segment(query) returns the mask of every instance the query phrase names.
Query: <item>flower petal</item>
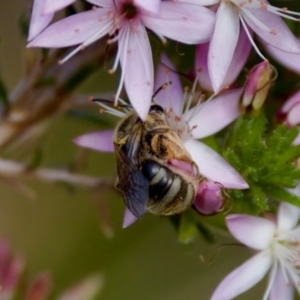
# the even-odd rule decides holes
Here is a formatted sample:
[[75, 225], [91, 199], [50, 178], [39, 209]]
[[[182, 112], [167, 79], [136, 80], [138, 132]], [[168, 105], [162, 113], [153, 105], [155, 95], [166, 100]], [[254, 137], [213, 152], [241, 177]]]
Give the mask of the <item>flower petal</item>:
[[280, 300], [282, 299], [287, 300], [291, 300], [295, 298], [293, 296], [294, 294], [293, 286], [291, 284], [287, 284], [282, 270], [280, 265], [279, 264], [276, 274], [270, 293], [268, 300]]
[[[298, 223], [300, 215], [300, 208], [285, 202], [281, 202], [280, 204], [278, 213], [277, 218], [277, 222], [278, 230], [281, 231], [285, 231], [293, 229]], [[299, 183], [298, 185], [298, 190], [299, 188]]]
[[[229, 67], [222, 86], [230, 86], [235, 80], [240, 73], [246, 62], [250, 53], [252, 46], [247, 36], [243, 27], [241, 27], [238, 41]], [[209, 77], [208, 70], [208, 64], [207, 66], [208, 59], [209, 43], [205, 43], [203, 44], [199, 44], [196, 49], [196, 53], [195, 66], [198, 73], [198, 77], [199, 83], [202, 89], [209, 91], [213, 91], [212, 85]]]
[[219, 3], [220, 0], [176, 0], [179, 2], [189, 3], [199, 5], [206, 6], [213, 5]]
[[270, 220], [264, 218], [253, 216], [247, 215], [243, 215], [233, 214], [226, 217], [226, 223], [229, 230], [234, 237], [241, 242], [247, 246], [253, 248], [257, 250], [262, 250], [267, 248], [270, 244], [273, 238], [276, 227], [275, 223]]
[[265, 275], [270, 267], [272, 262], [270, 253], [264, 251], [257, 254], [251, 258], [224, 278], [215, 291], [210, 300], [230, 300], [249, 289], [262, 279]]
[[142, 19], [146, 27], [147, 27], [158, 34], [170, 38], [179, 42], [190, 44], [196, 44], [205, 42], [210, 39], [213, 29], [215, 18], [214, 12], [202, 6], [186, 3], [182, 3], [175, 1], [166, 1], [161, 3], [160, 14], [159, 18], [143, 14]]
[[184, 119], [188, 120], [190, 128], [196, 125], [197, 127], [193, 129], [192, 133], [194, 138], [199, 139], [213, 134], [219, 131], [236, 119], [240, 114], [239, 105], [239, 101], [243, 90], [244, 89], [240, 88], [226, 92], [212, 100], [205, 102], [198, 107], [195, 107], [189, 111], [184, 115]]
[[42, 13], [45, 0], [35, 0], [33, 6], [30, 23], [29, 31], [29, 35], [28, 39], [29, 41], [36, 37], [41, 31], [47, 27], [47, 26], [51, 21], [54, 15], [54, 13], [44, 14]]
[[[290, 98], [285, 101], [283, 105], [280, 109], [280, 113], [285, 114], [289, 112], [296, 104], [300, 103], [300, 90], [297, 91], [297, 92], [293, 94]], [[292, 60], [293, 63], [296, 63], [294, 62], [296, 61]], [[299, 56], [300, 58], [300, 55]], [[300, 64], [300, 61], [299, 62]]]
[[126, 228], [133, 224], [138, 218], [135, 216], [133, 214], [126, 206], [125, 210], [124, 215], [122, 228]]
[[92, 10], [80, 13], [73, 15], [55, 23], [50, 26], [38, 36], [27, 45], [27, 47], [65, 47], [82, 43], [88, 40], [94, 36], [96, 36], [92, 42], [98, 39], [106, 34], [112, 29], [113, 24], [112, 20], [108, 16], [110, 10], [103, 8]]
[[80, 146], [92, 149], [97, 151], [108, 152], [114, 152], [113, 138], [114, 132], [113, 130], [102, 130], [104, 131], [100, 131], [88, 133], [77, 137], [73, 140], [74, 143]]
[[235, 11], [232, 8], [231, 4], [221, 0], [221, 3], [218, 9], [216, 17], [216, 22], [214, 32], [210, 42], [208, 57], [208, 68], [213, 89], [216, 94], [224, 87], [224, 81], [233, 57], [234, 52], [236, 47], [239, 35], [240, 27], [240, 23], [239, 18]]
[[134, 32], [131, 28], [129, 23], [129, 26], [123, 26], [119, 33], [123, 36], [119, 38], [119, 51], [122, 51], [120, 55], [120, 61], [124, 78], [125, 86], [128, 96], [133, 107], [141, 118], [141, 119], [145, 120], [150, 108], [152, 98], [154, 83], [154, 74], [152, 57], [152, 53], [147, 33], [145, 27], [140, 24], [136, 26]]
[[[61, 10], [62, 8], [66, 7], [76, 1], [74, 0], [45, 0], [44, 3], [45, 1], [43, 8], [43, 14], [54, 13], [57, 11]], [[35, 0], [36, 3], [37, 0]]]
[[134, 0], [134, 3], [141, 7], [142, 8], [150, 12], [154, 13], [158, 13], [160, 9], [160, 5], [161, 1], [159, 0], [150, 0], [152, 1], [146, 0]]
[[174, 66], [165, 53], [162, 53], [160, 60], [161, 63], [158, 66], [156, 75], [155, 80], [154, 90], [156, 91], [158, 89], [162, 86], [166, 84], [165, 88], [158, 92], [154, 99], [155, 102], [163, 107], [168, 110], [172, 107], [176, 115], [180, 115], [182, 113], [183, 97], [183, 93], [181, 83], [178, 74], [175, 73], [175, 68]]
[[190, 154], [195, 163], [197, 164], [201, 174], [205, 177], [215, 182], [220, 182], [225, 188], [245, 189], [249, 187], [248, 185], [237, 171], [230, 165], [225, 161], [226, 160], [209, 147], [202, 143], [198, 141], [193, 139], [188, 140], [183, 143]]
[[[268, 43], [281, 50], [294, 53], [300, 53], [300, 47], [299, 43], [297, 39], [293, 34], [285, 23], [280, 16], [274, 14], [269, 11], [261, 9], [253, 8], [248, 8], [251, 14], [255, 16], [259, 20], [263, 23], [270, 28], [270, 32], [263, 30], [250, 18], [242, 11], [243, 17], [247, 23], [253, 30], [254, 32]], [[275, 32], [273, 34], [271, 30]]]
[[265, 43], [263, 43], [266, 50], [273, 58], [285, 67], [299, 74], [300, 72], [300, 54], [287, 52], [279, 49], [269, 44]]

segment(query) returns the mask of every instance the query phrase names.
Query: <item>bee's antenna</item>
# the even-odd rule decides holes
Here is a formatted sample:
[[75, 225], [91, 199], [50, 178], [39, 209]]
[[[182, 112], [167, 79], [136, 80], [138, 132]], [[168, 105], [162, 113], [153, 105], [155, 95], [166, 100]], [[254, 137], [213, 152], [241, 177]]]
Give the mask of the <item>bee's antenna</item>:
[[168, 85], [173, 83], [170, 81], [166, 83], [165, 83], [156, 90], [152, 97], [153, 99], [163, 88], [164, 90], [167, 86]]
[[[114, 100], [105, 99], [99, 98], [91, 98], [91, 101], [100, 103], [105, 104], [107, 104], [113, 107], [116, 107], [114, 103], [115, 103]], [[122, 104], [118, 104], [117, 107], [122, 108], [131, 108], [133, 107], [129, 104], [127, 104], [124, 100]]]

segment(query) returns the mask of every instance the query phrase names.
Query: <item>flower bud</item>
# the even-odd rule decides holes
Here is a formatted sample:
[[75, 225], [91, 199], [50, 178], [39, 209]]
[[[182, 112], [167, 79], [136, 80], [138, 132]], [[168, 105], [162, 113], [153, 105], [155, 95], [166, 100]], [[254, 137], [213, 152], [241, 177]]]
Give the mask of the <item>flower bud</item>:
[[197, 211], [202, 214], [205, 215], [211, 215], [216, 213], [222, 209], [223, 203], [225, 199], [222, 185], [218, 183], [206, 180], [203, 180], [198, 186], [197, 194], [195, 200], [193, 204]]
[[270, 63], [266, 60], [261, 63], [257, 64], [249, 73], [247, 81], [245, 85], [244, 93], [242, 97], [242, 106], [246, 108], [250, 106], [255, 110], [259, 110], [261, 108], [265, 101], [270, 88], [271, 84], [273, 80], [273, 74], [274, 70], [273, 66], [269, 64]]

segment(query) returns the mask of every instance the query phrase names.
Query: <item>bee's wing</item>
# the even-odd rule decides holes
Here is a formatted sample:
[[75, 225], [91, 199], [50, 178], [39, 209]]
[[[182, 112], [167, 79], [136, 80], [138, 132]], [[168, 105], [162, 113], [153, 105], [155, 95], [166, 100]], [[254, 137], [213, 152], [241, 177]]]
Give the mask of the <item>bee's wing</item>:
[[117, 165], [119, 178], [119, 182], [118, 186], [122, 192], [125, 203], [129, 210], [137, 217], [141, 217], [146, 211], [146, 205], [149, 195], [149, 182], [130, 160], [128, 156], [124, 153], [122, 149], [120, 149], [116, 151], [117, 159]]

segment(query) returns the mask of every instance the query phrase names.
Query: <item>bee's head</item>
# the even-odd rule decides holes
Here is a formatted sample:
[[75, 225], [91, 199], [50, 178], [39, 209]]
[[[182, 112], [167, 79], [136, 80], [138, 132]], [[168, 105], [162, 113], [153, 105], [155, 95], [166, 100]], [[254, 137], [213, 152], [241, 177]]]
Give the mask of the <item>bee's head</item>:
[[152, 104], [149, 110], [149, 114], [152, 113], [156, 113], [162, 115], [160, 114], [165, 114], [165, 112], [162, 106], [161, 106], [157, 104]]

